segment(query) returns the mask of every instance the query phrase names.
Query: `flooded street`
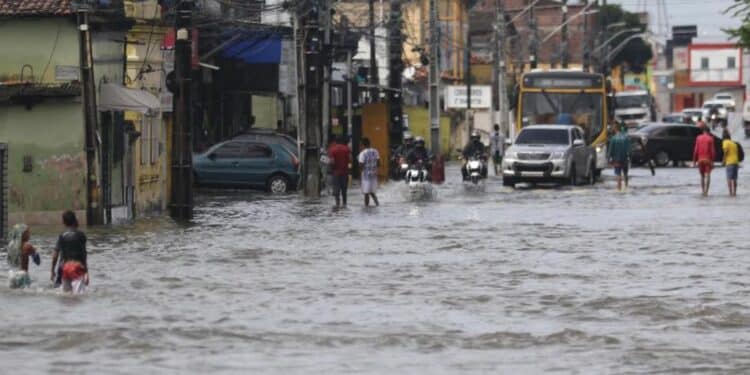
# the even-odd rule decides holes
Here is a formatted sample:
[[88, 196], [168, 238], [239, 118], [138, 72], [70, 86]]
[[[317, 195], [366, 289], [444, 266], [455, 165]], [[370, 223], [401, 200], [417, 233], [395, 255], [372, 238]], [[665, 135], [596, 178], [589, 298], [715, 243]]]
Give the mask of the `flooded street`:
[[[697, 170], [686, 168], [662, 168], [653, 178], [647, 169], [634, 169], [629, 192], [615, 193], [612, 172], [607, 169], [604, 183], [590, 186], [514, 190], [502, 187], [501, 179], [490, 179], [485, 193], [467, 193], [458, 182], [459, 170], [453, 165], [434, 202], [406, 203], [398, 183], [382, 188], [380, 208], [364, 209], [357, 189], [350, 190], [349, 209], [333, 212], [328, 196], [320, 203], [305, 203], [296, 195], [277, 198], [254, 192], [205, 192], [199, 196], [194, 224], [182, 227], [165, 220], [142, 221], [130, 226], [89, 230], [92, 292], [80, 297], [61, 296], [48, 288], [50, 254], [56, 236], [49, 230], [35, 230], [32, 241], [43, 251], [42, 267], [31, 266], [37, 289], [14, 292], [0, 287], [0, 363], [14, 373], [366, 373], [640, 373], [665, 372], [750, 373], [750, 268], [748, 264], [750, 173], [741, 169], [738, 198], [728, 198], [723, 168], [714, 170], [711, 197], [701, 199]], [[6, 261], [0, 259], [0, 271], [5, 285]]]

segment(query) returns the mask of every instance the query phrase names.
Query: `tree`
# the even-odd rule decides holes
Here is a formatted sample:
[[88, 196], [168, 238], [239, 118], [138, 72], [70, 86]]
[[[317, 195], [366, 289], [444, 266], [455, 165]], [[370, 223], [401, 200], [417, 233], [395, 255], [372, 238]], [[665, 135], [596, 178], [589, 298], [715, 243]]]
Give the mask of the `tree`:
[[726, 29], [722, 30], [729, 35], [730, 39], [737, 41], [738, 46], [745, 48], [750, 48], [750, 0], [735, 0], [735, 4], [734, 4], [725, 10], [724, 14], [731, 14], [733, 17], [742, 19], [742, 23], [738, 28]]
[[[648, 63], [653, 57], [652, 45], [642, 38], [637, 38], [630, 40], [622, 50], [611, 58], [611, 64], [615, 66], [625, 64], [633, 73], [642, 73], [646, 68]], [[624, 22], [624, 28], [639, 28], [642, 32], [646, 30], [646, 26], [641, 23], [638, 14], [625, 11], [620, 5], [615, 4], [600, 7], [601, 30], [605, 30], [608, 25]], [[619, 45], [634, 34], [635, 33], [626, 33], [611, 41], [610, 45], [614, 47]]]

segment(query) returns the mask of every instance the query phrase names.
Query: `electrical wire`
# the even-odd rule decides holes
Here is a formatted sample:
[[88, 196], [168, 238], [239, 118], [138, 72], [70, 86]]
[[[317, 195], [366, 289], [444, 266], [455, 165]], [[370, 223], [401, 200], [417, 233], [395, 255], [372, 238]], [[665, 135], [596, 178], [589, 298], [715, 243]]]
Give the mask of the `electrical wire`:
[[41, 83], [44, 78], [53, 58], [55, 52], [58, 45], [59, 39], [61, 32], [61, 28], [62, 22], [58, 22], [56, 35], [55, 38], [52, 49], [49, 56], [48, 60], [42, 73], [40, 77], [39, 78], [39, 83]]

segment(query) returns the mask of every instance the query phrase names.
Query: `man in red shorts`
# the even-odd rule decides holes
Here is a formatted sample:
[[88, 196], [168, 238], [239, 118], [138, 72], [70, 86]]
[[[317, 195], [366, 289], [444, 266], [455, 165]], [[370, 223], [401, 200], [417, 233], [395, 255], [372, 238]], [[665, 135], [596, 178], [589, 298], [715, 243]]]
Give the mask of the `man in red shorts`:
[[698, 166], [701, 178], [702, 195], [707, 197], [710, 185], [710, 177], [716, 153], [713, 136], [710, 134], [710, 130], [703, 122], [698, 125], [702, 127], [703, 133], [696, 138], [693, 158], [694, 166]]

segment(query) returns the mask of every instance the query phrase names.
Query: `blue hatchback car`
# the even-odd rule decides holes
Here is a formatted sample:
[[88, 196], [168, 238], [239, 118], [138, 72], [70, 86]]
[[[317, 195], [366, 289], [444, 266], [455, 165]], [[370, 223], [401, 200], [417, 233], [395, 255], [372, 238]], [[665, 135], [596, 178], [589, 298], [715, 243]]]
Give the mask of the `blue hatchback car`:
[[194, 156], [193, 161], [193, 168], [196, 185], [203, 186], [234, 187], [248, 187], [264, 189], [273, 193], [284, 193], [296, 189], [299, 178], [299, 160], [294, 149], [281, 142], [271, 142], [259, 140], [237, 138], [214, 145], [205, 152]]

